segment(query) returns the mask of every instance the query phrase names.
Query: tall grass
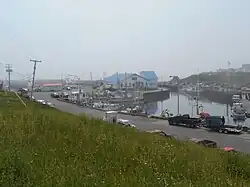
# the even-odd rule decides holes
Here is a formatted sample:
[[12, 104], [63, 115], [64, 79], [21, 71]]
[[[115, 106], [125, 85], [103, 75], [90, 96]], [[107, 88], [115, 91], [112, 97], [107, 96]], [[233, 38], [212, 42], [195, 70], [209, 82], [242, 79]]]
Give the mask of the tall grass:
[[63, 186], [67, 187], [74, 186], [126, 186], [131, 187], [156, 186], [200, 186], [204, 187], [209, 186], [217, 186], [221, 187], [236, 186], [250, 186], [250, 160], [249, 156], [241, 154], [232, 154], [214, 149], [207, 149], [191, 143], [185, 142], [180, 142], [155, 135], [151, 135], [143, 132], [137, 132], [133, 129], [129, 129], [105, 123], [103, 121], [91, 119], [84, 116], [76, 116], [58, 111], [58, 110], [40, 106], [39, 104], [26, 101], [28, 105], [27, 110], [14, 95], [0, 95], [0, 186]]

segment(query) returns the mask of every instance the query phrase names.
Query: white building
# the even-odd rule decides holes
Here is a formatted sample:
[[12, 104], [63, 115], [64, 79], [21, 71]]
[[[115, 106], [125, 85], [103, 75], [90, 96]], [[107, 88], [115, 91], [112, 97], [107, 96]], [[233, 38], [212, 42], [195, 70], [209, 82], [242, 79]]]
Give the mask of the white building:
[[250, 72], [250, 64], [242, 64], [242, 67], [241, 68], [243, 72]]
[[120, 87], [123, 88], [142, 88], [149, 87], [149, 80], [148, 80], [141, 76], [137, 74], [133, 74], [124, 79], [120, 81]]
[[112, 85], [113, 88], [122, 89], [128, 88], [129, 89], [157, 89], [158, 87], [158, 78], [155, 73], [156, 72], [150, 71], [143, 71], [139, 73], [141, 74], [140, 75], [135, 73], [123, 74], [118, 74], [118, 73], [106, 78], [106, 80], [104, 80], [106, 83], [106, 85]]

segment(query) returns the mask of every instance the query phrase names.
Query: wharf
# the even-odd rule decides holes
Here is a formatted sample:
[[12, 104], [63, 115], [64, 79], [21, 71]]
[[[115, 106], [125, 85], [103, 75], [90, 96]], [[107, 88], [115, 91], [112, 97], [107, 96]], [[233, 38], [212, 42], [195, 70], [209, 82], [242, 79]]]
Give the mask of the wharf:
[[243, 104], [243, 108], [248, 112], [246, 113], [250, 113], [250, 101], [248, 100], [241, 100], [242, 104]]

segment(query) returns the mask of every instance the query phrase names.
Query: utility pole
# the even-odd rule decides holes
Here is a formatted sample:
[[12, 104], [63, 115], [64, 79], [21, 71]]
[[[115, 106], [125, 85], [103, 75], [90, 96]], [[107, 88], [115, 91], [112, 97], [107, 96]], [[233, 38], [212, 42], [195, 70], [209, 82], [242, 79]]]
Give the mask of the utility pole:
[[39, 60], [30, 59], [30, 61], [34, 63], [33, 72], [32, 84], [31, 91], [31, 100], [33, 96], [33, 92], [35, 79], [36, 67], [37, 63], [41, 63], [41, 61]]
[[6, 64], [5, 69], [6, 67], [6, 71], [8, 74], [8, 91], [10, 92], [11, 91], [10, 86], [11, 85], [10, 80], [10, 74], [13, 70], [12, 69], [12, 65], [10, 64]]

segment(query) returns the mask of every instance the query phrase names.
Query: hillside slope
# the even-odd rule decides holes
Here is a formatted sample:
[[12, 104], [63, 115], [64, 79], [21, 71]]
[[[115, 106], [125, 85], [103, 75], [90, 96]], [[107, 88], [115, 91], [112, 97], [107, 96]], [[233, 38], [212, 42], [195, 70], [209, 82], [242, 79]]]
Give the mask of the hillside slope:
[[[214, 72], [212, 73], [201, 73], [199, 76], [200, 82], [212, 83], [223, 84], [230, 82], [230, 84], [234, 84], [238, 86], [241, 86], [245, 84], [250, 83], [250, 73], [246, 72], [233, 72], [229, 73], [229, 79], [226, 72]], [[186, 82], [195, 84], [197, 81], [197, 75], [192, 75], [188, 77], [180, 80], [183, 82]]]
[[0, 178], [0, 186], [75, 186], [126, 186], [130, 187], [157, 186], [217, 186], [221, 187], [236, 186], [249, 186], [250, 182], [250, 157], [245, 155], [229, 153], [214, 149], [207, 149], [191, 143], [185, 142], [184, 143], [158, 136], [142, 132], [137, 132], [133, 129], [123, 128], [117, 125], [111, 125], [99, 120], [90, 119], [85, 116], [76, 116], [53, 109], [43, 107], [38, 104], [27, 101], [28, 109], [23, 106], [13, 94], [6, 95], [0, 92]]

